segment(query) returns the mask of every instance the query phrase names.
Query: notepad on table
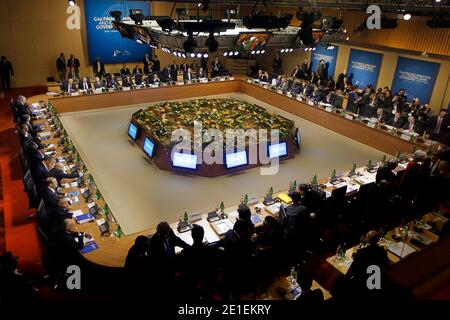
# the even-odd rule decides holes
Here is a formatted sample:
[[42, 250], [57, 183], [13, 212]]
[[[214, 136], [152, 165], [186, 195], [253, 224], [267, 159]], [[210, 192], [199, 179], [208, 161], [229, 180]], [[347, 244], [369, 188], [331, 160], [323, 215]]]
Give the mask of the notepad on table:
[[416, 251], [414, 248], [409, 245], [404, 243], [405, 242], [401, 242], [393, 243], [395, 242], [390, 242], [388, 245], [388, 250], [399, 257], [403, 258], [412, 253]]
[[83, 247], [84, 248], [80, 250], [81, 252], [81, 253], [85, 254], [95, 250], [99, 248], [96, 242], [94, 241], [95, 242], [91, 242]]
[[292, 199], [288, 195], [284, 193], [281, 193], [276, 196], [280, 199], [280, 200], [286, 204], [290, 204], [292, 203]]
[[228, 219], [223, 219], [225, 220], [221, 220], [214, 222], [210, 223], [214, 231], [220, 236], [224, 235], [227, 231], [232, 229], [233, 227], [233, 223]]
[[80, 216], [75, 217], [75, 220], [80, 224], [81, 224], [95, 220], [94, 216], [90, 213], [85, 213], [87, 214], [78, 215]]

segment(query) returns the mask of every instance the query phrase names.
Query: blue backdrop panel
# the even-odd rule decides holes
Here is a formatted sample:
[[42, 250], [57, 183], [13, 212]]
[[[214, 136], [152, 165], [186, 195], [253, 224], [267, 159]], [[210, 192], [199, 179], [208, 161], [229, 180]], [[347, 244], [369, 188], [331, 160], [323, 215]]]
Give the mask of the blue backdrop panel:
[[312, 56], [312, 69], [313, 71], [317, 71], [317, 66], [318, 66], [321, 59], [323, 59], [325, 63], [329, 63], [328, 71], [328, 75], [334, 78], [337, 57], [338, 51], [338, 47], [336, 46], [331, 50], [326, 50], [327, 46], [322, 44], [317, 45], [317, 46], [315, 51], [313, 51]]
[[392, 90], [395, 94], [401, 88], [405, 89], [408, 99], [411, 100], [416, 97], [420, 99], [422, 103], [429, 103], [433, 90], [436, 78], [439, 70], [440, 64], [438, 63], [430, 62], [419, 60], [399, 57], [397, 63], [396, 71], [395, 72], [392, 86]]
[[122, 17], [129, 16], [129, 9], [142, 9], [145, 16], [150, 15], [150, 6], [148, 2], [142, 1], [95, 0], [85, 0], [84, 3], [89, 60], [92, 65], [97, 57], [101, 58], [103, 62], [109, 64], [115, 63], [143, 61], [145, 53], [151, 53], [150, 47], [145, 44], [139, 44], [131, 39], [122, 38], [119, 32], [113, 29], [111, 21], [115, 18], [110, 17], [110, 12], [116, 10], [122, 11]]
[[370, 84], [372, 84], [376, 89], [379, 74], [383, 57], [383, 54], [353, 49], [351, 49], [347, 70], [347, 74], [353, 74], [353, 85], [358, 85], [359, 88], [362, 88]]

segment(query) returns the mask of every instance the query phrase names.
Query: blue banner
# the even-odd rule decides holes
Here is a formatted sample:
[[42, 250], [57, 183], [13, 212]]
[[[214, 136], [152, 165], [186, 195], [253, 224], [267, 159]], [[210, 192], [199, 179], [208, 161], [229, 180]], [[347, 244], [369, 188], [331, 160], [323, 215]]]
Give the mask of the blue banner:
[[118, 31], [113, 29], [111, 21], [115, 19], [109, 15], [111, 11], [118, 10], [122, 12], [122, 18], [128, 16], [130, 9], [142, 9], [145, 16], [150, 15], [150, 6], [148, 2], [144, 1], [129, 1], [107, 0], [85, 0], [84, 5], [88, 46], [89, 60], [91, 64], [99, 57], [106, 64], [142, 61], [146, 53], [151, 53], [150, 47], [145, 44], [140, 44], [132, 40], [122, 37]]
[[347, 74], [353, 74], [353, 78], [352, 83], [360, 88], [363, 88], [371, 83], [376, 89], [383, 56], [382, 54], [378, 53], [371, 52], [353, 49], [351, 49], [347, 70]]
[[316, 50], [313, 51], [311, 61], [312, 59], [312, 69], [315, 73], [317, 71], [317, 67], [319, 64], [320, 60], [324, 60], [324, 61], [325, 66], [328, 62], [328, 75], [332, 77], [334, 80], [334, 76], [335, 70], [338, 51], [338, 47], [336, 46], [332, 49], [331, 50], [327, 50], [327, 46], [323, 44], [319, 44], [316, 46]]
[[439, 63], [430, 62], [419, 60], [399, 57], [397, 63], [396, 71], [395, 72], [392, 87], [392, 92], [397, 92], [401, 89], [405, 89], [409, 102], [414, 98], [419, 98], [422, 104], [429, 103], [433, 90], [436, 78], [440, 65]]

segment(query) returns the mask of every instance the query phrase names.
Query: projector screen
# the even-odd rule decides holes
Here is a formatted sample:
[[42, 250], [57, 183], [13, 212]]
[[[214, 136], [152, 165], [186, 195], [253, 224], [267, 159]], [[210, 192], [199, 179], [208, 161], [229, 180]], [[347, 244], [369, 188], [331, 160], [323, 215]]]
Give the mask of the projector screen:
[[196, 170], [197, 168], [197, 155], [190, 154], [177, 152], [174, 152], [173, 155], [172, 163], [173, 167], [183, 168], [187, 169]]
[[287, 143], [285, 142], [280, 142], [282, 143], [273, 144], [268, 146], [268, 155], [270, 159], [280, 157], [286, 156], [288, 153], [287, 147]]
[[239, 152], [226, 154], [226, 160], [225, 158], [226, 168], [229, 169], [241, 166], [248, 164], [247, 153], [246, 151], [241, 151]]
[[130, 122], [128, 130], [128, 134], [131, 139], [136, 140], [137, 134], [138, 129], [136, 125], [131, 122]]
[[144, 141], [144, 148], [143, 146], [144, 151], [149, 157], [153, 157], [153, 154], [155, 146], [154, 142], [152, 142], [147, 136]]

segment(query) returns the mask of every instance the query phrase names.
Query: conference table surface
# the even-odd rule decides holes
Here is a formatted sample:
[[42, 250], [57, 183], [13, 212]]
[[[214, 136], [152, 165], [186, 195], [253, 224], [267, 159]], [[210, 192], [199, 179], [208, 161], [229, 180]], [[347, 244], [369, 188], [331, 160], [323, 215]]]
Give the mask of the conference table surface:
[[[145, 88], [137, 90], [67, 97], [53, 98], [47, 95], [38, 95], [28, 99], [29, 103], [37, 102], [41, 100], [46, 102], [50, 101], [57, 112], [62, 113], [113, 107], [139, 103], [195, 97], [200, 93], [204, 96], [233, 92], [239, 92], [249, 95], [274, 106], [356, 140], [374, 147], [392, 155], [397, 151], [408, 152], [413, 148], [413, 144], [381, 130], [374, 129], [355, 121], [349, 121], [341, 116], [306, 104], [297, 100], [248, 82], [241, 78], [236, 78], [235, 80], [219, 81], [204, 83], [169, 86], [158, 88]], [[84, 255], [86, 259], [93, 263], [105, 266], [120, 267], [124, 265], [125, 258], [136, 237], [140, 235], [154, 234], [155, 230], [148, 230], [135, 234], [118, 237], [102, 237], [98, 226], [96, 222], [79, 225], [80, 229], [93, 235], [100, 249], [95, 250]], [[70, 210], [86, 210], [87, 204], [83, 203], [84, 199], [80, 198], [80, 203]], [[226, 208], [225, 212], [236, 212], [237, 205]], [[268, 213], [264, 209], [260, 214], [261, 221]], [[210, 227], [204, 216], [202, 221], [206, 222], [204, 226]], [[112, 231], [117, 228], [117, 224], [112, 223]], [[177, 222], [173, 222], [172, 227], [176, 230]]]

